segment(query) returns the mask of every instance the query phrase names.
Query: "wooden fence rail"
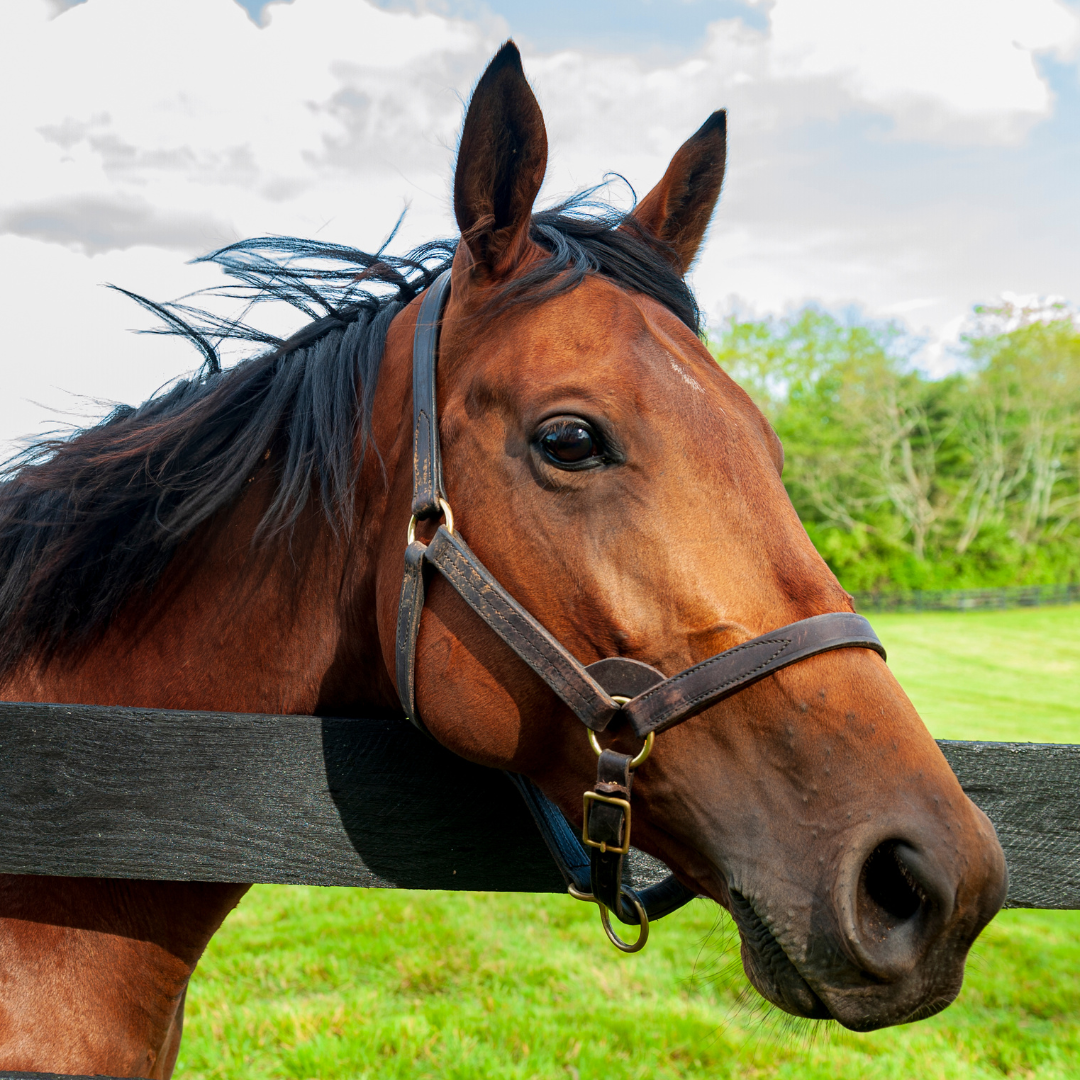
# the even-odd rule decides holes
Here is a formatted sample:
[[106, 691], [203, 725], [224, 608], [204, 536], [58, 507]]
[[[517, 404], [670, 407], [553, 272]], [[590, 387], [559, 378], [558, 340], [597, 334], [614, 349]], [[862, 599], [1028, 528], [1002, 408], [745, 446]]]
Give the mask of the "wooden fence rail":
[[[563, 891], [563, 883], [521, 799], [503, 775], [457, 758], [401, 721], [0, 703], [0, 872], [126, 878], [530, 892]], [[943, 751], [968, 794], [992, 818], [1004, 847], [1010, 871], [1009, 907], [1080, 908], [1080, 746], [942, 741]], [[638, 885], [660, 878], [666, 868], [639, 852], [631, 862], [631, 879]]]
[[122, 1078], [113, 1078], [101, 1075], [93, 1076], [74, 1074], [65, 1074], [34, 1072], [22, 1072], [0, 1071], [0, 1080], [122, 1080]]
[[854, 593], [856, 609], [861, 612], [967, 611], [1062, 605], [1080, 603], [1080, 584], [1057, 584], [1052, 585], [1014, 586], [979, 589], [919, 590], [877, 590]]

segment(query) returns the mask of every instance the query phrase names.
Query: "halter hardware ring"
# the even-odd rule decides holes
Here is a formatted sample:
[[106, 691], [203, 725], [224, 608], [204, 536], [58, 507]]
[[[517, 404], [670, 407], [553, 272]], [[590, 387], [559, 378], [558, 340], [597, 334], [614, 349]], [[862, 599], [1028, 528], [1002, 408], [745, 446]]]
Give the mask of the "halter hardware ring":
[[624, 897], [630, 899], [637, 911], [640, 921], [640, 928], [637, 940], [631, 943], [623, 941], [612, 929], [608, 908], [602, 903], [598, 902], [602, 925], [608, 938], [615, 947], [625, 953], [634, 953], [643, 949], [647, 942], [649, 935], [649, 920], [642, 904], [634, 897]]
[[[445, 525], [447, 530], [450, 534], [454, 534], [454, 519], [452, 511], [447, 501], [440, 496], [437, 501], [441, 514], [445, 519]], [[411, 545], [415, 540], [416, 528], [418, 521], [417, 515], [413, 514], [410, 519], [407, 531], [407, 544]]]
[[637, 898], [624, 893], [623, 898], [633, 903], [640, 920], [640, 929], [638, 939], [632, 943], [624, 942], [612, 929], [608, 908], [592, 894], [580, 891], [571, 884], [568, 888], [569, 895], [578, 900], [596, 903], [599, 909], [602, 925], [609, 940], [616, 948], [625, 953], [635, 953], [644, 948], [649, 936], [649, 919], [643, 906]]
[[[655, 736], [655, 732], [650, 731], [641, 750], [629, 763], [629, 769], [634, 770], [646, 761], [652, 750]], [[587, 735], [590, 744], [598, 758], [604, 751], [600, 746], [595, 731], [587, 728]], [[620, 706], [627, 704], [631, 699], [627, 696], [614, 696], [610, 699]]]

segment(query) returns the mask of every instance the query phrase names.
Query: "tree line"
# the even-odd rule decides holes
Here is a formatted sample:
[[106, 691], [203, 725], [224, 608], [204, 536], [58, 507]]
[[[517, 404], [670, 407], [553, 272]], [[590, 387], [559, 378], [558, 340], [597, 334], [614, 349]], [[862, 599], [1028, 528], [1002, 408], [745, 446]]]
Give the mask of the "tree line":
[[849, 591], [888, 588], [962, 588], [1080, 581], [1080, 318], [1064, 303], [1027, 307], [1005, 304], [977, 309], [972, 331], [963, 338], [957, 372], [931, 379], [911, 362], [917, 343], [897, 325], [858, 318], [842, 319], [811, 305], [789, 316], [760, 319], [729, 318], [709, 341], [716, 359], [750, 394], [772, 422], [786, 449], [784, 485], [817, 547]]

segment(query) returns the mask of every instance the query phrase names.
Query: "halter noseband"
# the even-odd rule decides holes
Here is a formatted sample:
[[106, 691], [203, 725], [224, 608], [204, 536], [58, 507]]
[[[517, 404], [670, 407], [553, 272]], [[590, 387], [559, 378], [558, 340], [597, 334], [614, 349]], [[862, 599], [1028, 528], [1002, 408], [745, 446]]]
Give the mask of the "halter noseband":
[[[638, 892], [622, 884], [623, 862], [630, 849], [630, 798], [633, 770], [647, 758], [655, 734], [682, 722], [788, 665], [837, 648], [868, 648], [885, 658], [885, 650], [864, 617], [846, 611], [810, 617], [747, 641], [669, 677], [649, 665], [618, 656], [583, 665], [499, 584], [456, 531], [444, 490], [436, 399], [436, 374], [439, 328], [451, 281], [448, 269], [430, 286], [423, 297], [414, 336], [413, 361], [414, 432], [413, 451], [414, 491], [396, 633], [396, 674], [399, 697], [407, 718], [425, 732], [415, 706], [416, 645], [425, 597], [425, 568], [434, 567], [486, 624], [562, 699], [588, 729], [590, 741], [599, 756], [597, 785], [585, 794], [582, 840], [589, 849], [588, 858], [558, 809], [526, 778], [509, 774], [525, 799], [575, 898], [597, 902], [608, 937], [625, 952], [642, 948], [647, 937], [649, 920], [674, 910], [696, 895], [672, 877]], [[636, 757], [598, 748], [594, 733], [624, 722], [646, 743]], [[609, 908], [623, 922], [642, 926], [638, 941], [629, 946], [615, 935], [608, 919]], [[428, 545], [415, 538], [416, 521], [444, 517]]]

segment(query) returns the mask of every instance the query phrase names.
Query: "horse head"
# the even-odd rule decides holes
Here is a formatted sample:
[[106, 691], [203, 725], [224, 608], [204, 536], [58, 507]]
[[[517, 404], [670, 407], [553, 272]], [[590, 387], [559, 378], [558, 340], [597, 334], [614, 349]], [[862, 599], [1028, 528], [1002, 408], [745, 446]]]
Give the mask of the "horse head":
[[[725, 118], [717, 112], [679, 149], [660, 182], [610, 236], [610, 259], [645, 262], [640, 289], [558, 249], [534, 211], [548, 156], [544, 121], [511, 43], [496, 56], [474, 92], [464, 125], [453, 187], [460, 234], [439, 339], [438, 408], [446, 490], [457, 530], [503, 588], [584, 665], [613, 656], [641, 661], [669, 676], [775, 628], [827, 613], [853, 611], [851, 600], [815, 550], [784, 491], [782, 446], [761, 412], [713, 360], [696, 332], [696, 312], [682, 279], [699, 249], [721, 189], [725, 163]], [[970, 944], [1005, 900], [1006, 864], [990, 822], [966, 797], [935, 743], [881, 657], [867, 648], [844, 648], [785, 667], [659, 735], [634, 788], [634, 843], [667, 863], [685, 885], [728, 909], [740, 931], [745, 972], [764, 997], [788, 1012], [866, 1030], [932, 1015], [956, 997]], [[578, 717], [444, 581], [431, 581], [416, 648], [415, 700], [425, 726], [442, 744], [468, 759], [527, 775], [579, 826], [596, 761]], [[412, 417], [406, 363], [385, 364], [377, 393], [375, 438], [389, 467], [390, 499], [381, 521], [377, 609], [383, 660], [394, 671], [401, 558], [412, 493]], [[419, 305], [414, 302], [391, 326], [386, 356], [408, 356]], [[642, 744], [625, 725], [599, 740], [631, 754]]]

